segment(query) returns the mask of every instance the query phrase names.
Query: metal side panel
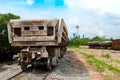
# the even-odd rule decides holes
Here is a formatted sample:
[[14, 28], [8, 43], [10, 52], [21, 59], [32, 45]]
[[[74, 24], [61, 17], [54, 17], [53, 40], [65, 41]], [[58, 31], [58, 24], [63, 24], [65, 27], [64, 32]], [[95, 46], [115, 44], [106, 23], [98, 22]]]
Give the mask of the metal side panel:
[[38, 42], [26, 41], [22, 42], [24, 41], [19, 42], [21, 41], [17, 41], [15, 42], [14, 42], [10, 45], [15, 46], [58, 46], [58, 43], [54, 42]]
[[36, 42], [35, 41], [39, 42], [43, 41], [42, 42], [48, 41], [47, 42], [51, 41], [55, 41], [55, 37], [53, 36], [46, 36], [38, 37], [40, 36], [36, 37], [38, 36], [33, 36], [29, 37], [13, 37], [13, 42], [16, 41], [24, 41], [22, 42], [27, 41], [29, 42], [30, 41]]
[[12, 37], [11, 31], [11, 27], [9, 22], [7, 25], [8, 33], [9, 44], [10, 43], [12, 43], [12, 38], [11, 35]]
[[60, 28], [58, 32], [58, 43], [67, 43], [68, 39], [68, 33], [66, 25], [63, 19], [61, 21]]

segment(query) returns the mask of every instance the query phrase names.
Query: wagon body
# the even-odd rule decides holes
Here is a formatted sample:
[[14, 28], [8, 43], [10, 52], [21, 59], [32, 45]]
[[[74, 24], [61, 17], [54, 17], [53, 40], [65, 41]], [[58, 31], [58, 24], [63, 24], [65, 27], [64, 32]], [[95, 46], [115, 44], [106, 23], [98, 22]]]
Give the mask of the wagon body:
[[18, 64], [20, 64], [22, 69], [22, 70], [26, 70], [28, 64], [35, 65], [35, 64], [46, 65], [48, 70], [51, 70], [54, 65], [55, 67], [58, 63], [60, 57], [66, 52], [66, 48], [68, 40], [68, 33], [66, 25], [63, 19], [59, 20], [60, 19], [45, 19], [25, 20], [17, 19], [13, 19], [9, 21], [7, 26], [8, 30], [8, 34], [9, 42], [12, 46], [19, 46], [24, 48], [22, 49], [18, 59]]
[[63, 19], [61, 21], [57, 19], [48, 19], [32, 20], [24, 20], [16, 19], [18, 20], [14, 19], [16, 20], [10, 20], [10, 22], [8, 24], [8, 29], [9, 43], [13, 46], [57, 46], [61, 45], [63, 46], [67, 45], [68, 35], [67, 37], [68, 33], [66, 27], [66, 26]]
[[112, 41], [112, 49], [116, 50], [120, 50], [120, 39], [116, 39]]
[[112, 45], [112, 41], [106, 41], [102, 42], [96, 41], [92, 41], [94, 42], [88, 42], [89, 48], [93, 48], [96, 49], [94, 48], [101, 49], [111, 49]]

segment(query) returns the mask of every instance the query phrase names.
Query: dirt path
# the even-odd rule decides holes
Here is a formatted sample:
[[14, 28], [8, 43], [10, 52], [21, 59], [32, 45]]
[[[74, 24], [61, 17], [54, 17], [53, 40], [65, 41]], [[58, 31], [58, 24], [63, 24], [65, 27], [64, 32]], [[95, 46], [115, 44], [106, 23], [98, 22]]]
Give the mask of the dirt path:
[[[95, 58], [104, 62], [108, 65], [110, 65], [114, 67], [114, 69], [120, 70], [120, 51], [111, 50], [101, 49], [95, 49], [81, 48], [82, 49], [79, 48], [80, 51], [85, 53], [88, 54], [94, 55]], [[100, 73], [104, 75], [110, 80], [120, 80], [120, 74], [113, 72], [111, 68], [111, 70], [107, 68], [102, 72]], [[105, 55], [108, 55], [110, 57], [105, 57]]]
[[89, 65], [83, 56], [74, 52], [75, 51], [67, 51], [69, 52], [65, 54], [64, 57], [65, 58], [62, 58], [59, 65], [55, 70], [55, 71], [52, 72], [47, 78], [47, 80], [105, 80], [103, 76], [99, 73], [96, 71], [95, 71], [93, 67]]
[[[33, 71], [34, 70], [31, 70], [22, 74], [16, 78], [12, 79], [15, 80], [44, 80], [42, 79], [47, 80], [105, 80], [103, 75], [102, 75], [96, 71], [95, 70], [92, 66], [90, 66], [83, 56], [73, 51], [68, 51], [64, 56], [64, 57], [60, 59], [59, 65], [50, 73], [49, 73], [46, 71], [41, 70], [41, 68], [37, 68]], [[11, 74], [11, 73], [14, 74], [16, 74], [14, 73], [20, 70], [20, 67], [14, 64], [15, 65], [8, 66], [6, 69], [5, 66], [1, 67], [0, 70], [1, 71], [0, 74], [0, 80], [5, 80], [8, 78], [4, 78], [6, 75], [10, 77]], [[4, 69], [4, 70], [1, 69], [5, 68]], [[9, 73], [10, 75], [8, 75]]]
[[[120, 51], [111, 50], [101, 49], [79, 49], [79, 50], [88, 54], [91, 54], [95, 56], [95, 58], [99, 59], [100, 60], [104, 60], [107, 64], [112, 65], [115, 67], [117, 66], [120, 70]], [[105, 57], [106, 54], [108, 57]]]

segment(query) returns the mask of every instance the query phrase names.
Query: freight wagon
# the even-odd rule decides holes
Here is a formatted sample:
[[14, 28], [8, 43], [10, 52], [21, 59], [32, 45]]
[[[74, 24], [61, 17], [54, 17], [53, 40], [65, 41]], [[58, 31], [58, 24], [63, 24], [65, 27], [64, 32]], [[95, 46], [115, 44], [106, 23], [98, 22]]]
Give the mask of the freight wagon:
[[112, 41], [106, 41], [102, 42], [96, 41], [92, 41], [94, 42], [88, 42], [89, 48], [98, 49], [111, 49], [112, 45]]
[[112, 41], [112, 48], [115, 50], [120, 50], [120, 39], [116, 39]]
[[108, 41], [101, 42], [97, 41], [89, 42], [88, 43], [89, 48], [98, 49], [107, 49], [120, 50], [120, 39], [114, 39], [116, 40]]
[[18, 61], [20, 65], [22, 70], [25, 71], [27, 68], [28, 64], [34, 65], [37, 64], [44, 65], [46, 66], [48, 70], [52, 70], [52, 67], [54, 67], [58, 65], [59, 58], [66, 52], [66, 48], [68, 40], [68, 33], [66, 25], [63, 19], [59, 20], [60, 19], [43, 19], [27, 20], [15, 19], [11, 19], [8, 23], [7, 27], [8, 29], [8, 34], [9, 42], [11, 45], [12, 46], [18, 46], [22, 47], [22, 49], [20, 53], [20, 58], [18, 58]]

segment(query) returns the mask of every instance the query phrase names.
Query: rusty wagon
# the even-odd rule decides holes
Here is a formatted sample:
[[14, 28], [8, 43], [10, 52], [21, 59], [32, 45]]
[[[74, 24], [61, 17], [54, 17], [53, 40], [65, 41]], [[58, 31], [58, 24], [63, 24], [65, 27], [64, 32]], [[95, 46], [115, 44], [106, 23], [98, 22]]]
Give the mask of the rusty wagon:
[[97, 49], [95, 48], [100, 49], [107, 49], [120, 50], [120, 39], [115, 39], [111, 41], [98, 42], [100, 41], [98, 41], [88, 42], [88, 44], [89, 48]]
[[8, 33], [9, 43], [13, 46], [18, 46], [22, 47], [22, 49], [20, 53], [20, 58], [19, 56], [18, 61], [20, 65], [22, 70], [25, 71], [27, 68], [28, 64], [34, 65], [37, 64], [44, 65], [46, 66], [48, 70], [52, 70], [52, 66], [53, 67], [58, 65], [59, 58], [65, 53], [68, 40], [68, 33], [66, 25], [63, 19], [59, 20], [60, 19], [43, 19], [27, 20], [15, 19], [11, 19], [8, 23], [7, 27], [8, 29]]
[[116, 50], [120, 50], [120, 39], [116, 39], [112, 41], [112, 49]]
[[97, 41], [91, 41], [93, 42], [88, 42], [89, 48], [98, 49], [111, 49], [112, 47], [112, 41], [105, 41], [101, 42]]

